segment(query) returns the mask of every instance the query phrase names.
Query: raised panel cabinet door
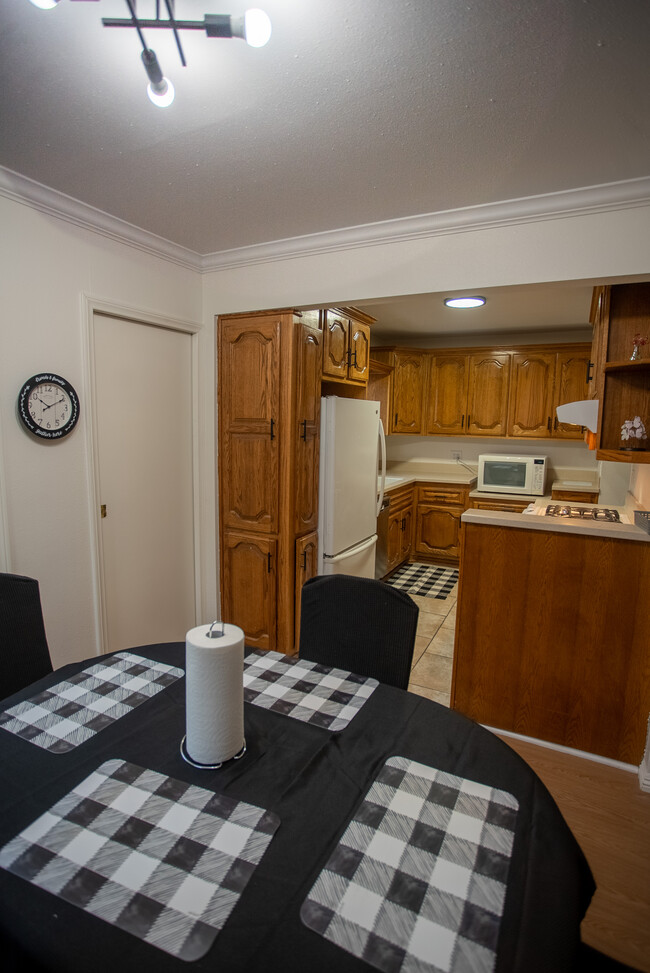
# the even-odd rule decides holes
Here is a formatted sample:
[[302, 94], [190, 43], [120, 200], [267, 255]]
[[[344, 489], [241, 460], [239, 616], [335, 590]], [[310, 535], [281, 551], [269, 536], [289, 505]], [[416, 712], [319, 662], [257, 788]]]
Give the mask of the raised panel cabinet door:
[[413, 511], [411, 506], [403, 511], [403, 516], [401, 528], [400, 562], [407, 561], [411, 553], [412, 546], [413, 524]]
[[445, 355], [432, 357], [429, 362], [429, 370], [425, 400], [427, 408], [427, 435], [461, 434], [466, 431], [467, 397], [469, 372], [467, 355]]
[[510, 401], [508, 433], [512, 436], [527, 438], [547, 438], [552, 435], [553, 389], [555, 366], [555, 355], [543, 353], [512, 354]]
[[387, 564], [386, 568], [387, 572], [392, 571], [397, 565], [401, 563], [402, 539], [402, 529], [403, 511], [399, 510], [390, 514], [388, 525], [387, 556]]
[[426, 360], [422, 354], [401, 352], [395, 352], [394, 359], [392, 415], [391, 433], [418, 435], [423, 433], [423, 399], [425, 366]]
[[462, 509], [439, 508], [426, 505], [418, 504], [416, 515], [415, 548], [415, 555], [439, 555], [447, 557], [458, 557], [459, 551], [459, 540], [460, 520]]
[[300, 634], [301, 600], [302, 588], [306, 581], [316, 576], [318, 569], [318, 532], [314, 531], [297, 539], [295, 545], [295, 555], [296, 559], [295, 568], [295, 647], [299, 649]]
[[297, 535], [318, 527], [319, 446], [320, 434], [320, 389], [322, 342], [322, 333], [316, 328], [301, 323], [299, 327], [296, 388], [296, 426], [294, 431], [295, 483], [295, 515], [294, 530]]
[[584, 435], [584, 428], [573, 424], [563, 423], [559, 421], [555, 412], [556, 407], [565, 403], [584, 400], [589, 397], [589, 385], [587, 381], [587, 376], [590, 365], [590, 357], [588, 353], [570, 352], [558, 352], [556, 356], [553, 414], [553, 438], [582, 440]]
[[367, 385], [369, 374], [370, 348], [370, 329], [368, 325], [350, 320], [350, 362], [348, 374], [348, 380], [360, 384]]
[[223, 620], [240, 627], [245, 632], [245, 641], [248, 646], [271, 650], [276, 648], [277, 598], [276, 581], [277, 542], [269, 537], [226, 531], [223, 535], [223, 553], [222, 610]]
[[347, 379], [348, 374], [349, 356], [350, 323], [349, 319], [336, 315], [328, 310], [325, 314], [325, 325], [323, 333], [323, 343], [322, 374], [323, 378]]
[[223, 528], [236, 528], [275, 533], [278, 528], [279, 498], [279, 442], [280, 320], [251, 320], [222, 322], [219, 335], [220, 475], [222, 521]]
[[470, 435], [505, 436], [507, 427], [507, 415], [510, 369], [510, 355], [506, 353], [488, 354], [470, 354], [469, 366], [468, 412], [466, 423], [466, 432]]

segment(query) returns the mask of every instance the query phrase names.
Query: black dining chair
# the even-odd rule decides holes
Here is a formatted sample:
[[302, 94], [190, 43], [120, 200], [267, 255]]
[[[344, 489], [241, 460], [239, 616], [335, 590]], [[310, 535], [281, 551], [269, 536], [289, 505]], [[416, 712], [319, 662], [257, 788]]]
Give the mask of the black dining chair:
[[44, 625], [38, 580], [27, 577], [0, 572], [0, 700], [11, 695], [53, 671]]
[[417, 627], [418, 607], [406, 593], [383, 582], [340, 574], [313, 577], [302, 587], [299, 655], [302, 659], [354, 672], [403, 689], [408, 687]]

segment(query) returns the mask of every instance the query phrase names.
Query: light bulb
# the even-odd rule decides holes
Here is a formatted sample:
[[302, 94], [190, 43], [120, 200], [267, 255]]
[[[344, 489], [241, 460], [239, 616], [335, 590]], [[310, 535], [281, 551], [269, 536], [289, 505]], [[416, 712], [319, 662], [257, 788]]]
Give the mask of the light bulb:
[[147, 87], [147, 93], [152, 103], [158, 107], [167, 107], [172, 104], [175, 96], [175, 92], [173, 84], [167, 78], [163, 77], [161, 82], [155, 84], [149, 83]]
[[59, 0], [31, 0], [32, 4], [37, 7], [44, 10], [48, 9], [52, 9], [58, 4]]
[[445, 305], [452, 308], [472, 308], [481, 306], [485, 304], [486, 300], [484, 297], [476, 296], [471, 297], [449, 298], [444, 300]]
[[272, 29], [271, 22], [267, 14], [262, 10], [258, 8], [251, 8], [245, 12], [244, 19], [244, 26], [245, 40], [250, 46], [257, 47], [262, 47], [269, 41]]

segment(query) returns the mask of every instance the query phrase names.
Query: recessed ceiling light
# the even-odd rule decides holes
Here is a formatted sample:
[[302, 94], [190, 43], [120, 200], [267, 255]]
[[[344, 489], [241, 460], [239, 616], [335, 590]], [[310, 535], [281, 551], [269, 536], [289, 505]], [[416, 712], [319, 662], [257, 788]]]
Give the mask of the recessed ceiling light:
[[443, 301], [445, 305], [452, 308], [472, 308], [481, 306], [486, 303], [486, 299], [481, 296], [472, 296], [468, 297], [447, 298]]

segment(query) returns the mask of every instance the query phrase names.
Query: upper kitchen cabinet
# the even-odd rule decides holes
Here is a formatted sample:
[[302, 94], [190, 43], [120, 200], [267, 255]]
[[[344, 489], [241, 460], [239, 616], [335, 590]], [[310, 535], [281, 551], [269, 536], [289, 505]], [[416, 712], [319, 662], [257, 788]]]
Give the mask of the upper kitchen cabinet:
[[323, 311], [323, 334], [322, 377], [325, 381], [366, 387], [368, 381], [370, 357], [370, 327], [375, 319], [354, 308], [337, 308]]
[[588, 394], [587, 376], [589, 365], [591, 346], [587, 345], [570, 346], [561, 351], [533, 349], [513, 354], [508, 427], [508, 435], [520, 438], [549, 438], [580, 439], [584, 436], [581, 427], [559, 422], [556, 415], [556, 407], [567, 402], [585, 399]]
[[474, 436], [488, 436], [498, 437], [506, 435], [508, 398], [510, 374], [510, 355], [506, 353], [488, 353], [473, 353], [469, 357], [469, 384], [467, 408], [466, 434]]
[[225, 316], [218, 319], [219, 477], [221, 574], [221, 597], [223, 620], [239, 625], [245, 632], [247, 644], [292, 653], [295, 643], [297, 541], [312, 535], [317, 526], [320, 417], [320, 376], [322, 360], [322, 332], [312, 314], [284, 310], [254, 314]]
[[386, 433], [393, 434], [420, 435], [424, 433], [424, 395], [426, 379], [427, 356], [422, 350], [392, 349], [373, 349], [373, 359], [392, 365], [393, 369], [390, 384], [390, 401], [389, 418]]
[[426, 434], [431, 435], [456, 435], [464, 433], [467, 416], [467, 405], [469, 374], [469, 355], [461, 354], [433, 354], [429, 361], [427, 387], [425, 399], [427, 413]]
[[632, 360], [635, 344], [634, 337], [650, 338], [650, 283], [642, 283], [613, 285], [596, 289], [592, 306], [594, 317], [594, 393], [598, 395], [600, 403], [597, 439], [597, 456], [598, 460], [641, 463], [650, 463], [650, 439], [643, 440], [635, 439], [621, 440], [621, 430], [625, 422], [638, 416], [645, 425], [646, 430], [650, 429], [650, 345], [639, 346], [640, 358]]

